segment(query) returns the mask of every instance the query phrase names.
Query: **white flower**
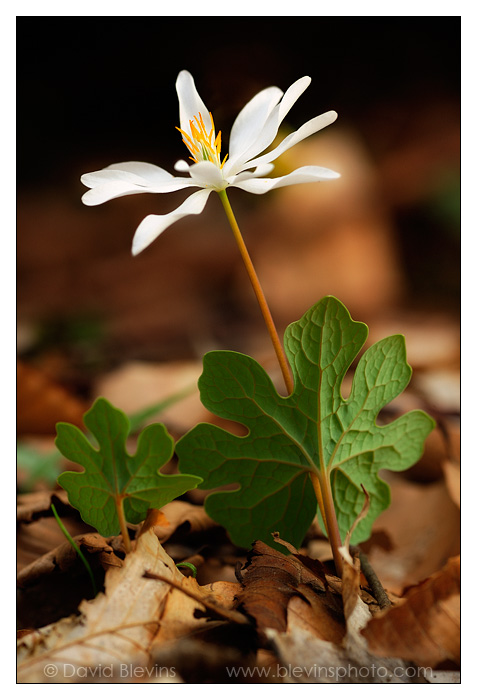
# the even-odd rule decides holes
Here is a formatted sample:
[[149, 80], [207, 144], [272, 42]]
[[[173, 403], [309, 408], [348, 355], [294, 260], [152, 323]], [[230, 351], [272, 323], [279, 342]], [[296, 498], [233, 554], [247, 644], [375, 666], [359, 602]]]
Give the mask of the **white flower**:
[[184, 176], [174, 176], [158, 166], [140, 162], [129, 162], [113, 164], [99, 171], [86, 174], [81, 177], [82, 183], [91, 189], [83, 195], [82, 200], [86, 205], [97, 205], [118, 197], [141, 192], [156, 193], [167, 193], [190, 187], [200, 187], [199, 191], [193, 193], [175, 210], [165, 215], [149, 215], [140, 224], [134, 236], [132, 250], [134, 256], [143, 250], [174, 222], [188, 215], [201, 213], [211, 192], [234, 187], [256, 194], [262, 194], [278, 187], [338, 178], [339, 174], [331, 170], [317, 166], [300, 167], [288, 175], [274, 178], [265, 177], [273, 168], [272, 161], [294, 145], [333, 122], [337, 116], [336, 112], [330, 111], [312, 119], [282, 140], [280, 144], [266, 153], [262, 154], [272, 143], [284, 118], [311, 81], [309, 77], [300, 78], [284, 94], [278, 87], [270, 87], [261, 91], [246, 104], [237, 117], [231, 130], [228, 155], [221, 160], [221, 132], [216, 136], [212, 116], [198, 94], [191, 74], [183, 69], [178, 75], [176, 87], [179, 100], [180, 126], [179, 130], [190, 153], [191, 164], [179, 159], [174, 168]]

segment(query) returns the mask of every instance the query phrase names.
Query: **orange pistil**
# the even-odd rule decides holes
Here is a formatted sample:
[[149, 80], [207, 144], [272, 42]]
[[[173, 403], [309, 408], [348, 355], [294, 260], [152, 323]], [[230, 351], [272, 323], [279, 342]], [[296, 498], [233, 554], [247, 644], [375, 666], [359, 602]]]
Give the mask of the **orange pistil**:
[[175, 128], [182, 134], [184, 143], [191, 154], [190, 159], [196, 163], [203, 161], [209, 161], [215, 163], [218, 167], [222, 168], [227, 158], [227, 154], [222, 163], [220, 162], [221, 142], [221, 131], [215, 137], [215, 128], [211, 112], [209, 114], [212, 127], [209, 133], [207, 131], [201, 113], [195, 116], [189, 121], [190, 127], [190, 134], [178, 127]]

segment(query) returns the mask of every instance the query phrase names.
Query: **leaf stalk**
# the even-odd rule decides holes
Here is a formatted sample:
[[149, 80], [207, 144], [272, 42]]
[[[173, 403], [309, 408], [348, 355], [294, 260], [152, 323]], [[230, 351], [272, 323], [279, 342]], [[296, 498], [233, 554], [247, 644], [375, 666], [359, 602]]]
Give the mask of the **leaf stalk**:
[[131, 553], [131, 544], [124, 512], [123, 502], [124, 498], [121, 494], [118, 494], [115, 500], [116, 508], [117, 513], [121, 531], [124, 546], [126, 553]]
[[323, 497], [320, 482], [318, 477], [316, 473], [310, 471], [310, 477], [318, 504], [323, 521], [325, 526], [326, 532], [328, 532], [328, 528], [326, 514], [324, 506]]
[[331, 485], [329, 477], [325, 475], [325, 477], [320, 479], [321, 493], [323, 497], [323, 506], [325, 515], [324, 520], [327, 531], [328, 538], [331, 546], [336, 571], [338, 576], [342, 578], [343, 570], [342, 558], [339, 549], [342, 545], [336, 514], [333, 501]]

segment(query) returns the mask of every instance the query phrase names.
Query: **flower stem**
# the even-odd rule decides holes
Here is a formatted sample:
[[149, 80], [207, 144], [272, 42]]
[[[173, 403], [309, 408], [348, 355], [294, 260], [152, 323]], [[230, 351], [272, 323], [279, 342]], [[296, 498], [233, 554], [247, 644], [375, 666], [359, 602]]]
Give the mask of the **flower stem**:
[[293, 390], [293, 378], [282, 346], [267, 302], [259, 280], [233, 212], [225, 190], [221, 190], [218, 194], [220, 198], [237, 243], [254, 291], [258, 302], [269, 334], [282, 372], [287, 391], [291, 394]]
[[[292, 375], [267, 302], [259, 280], [226, 193], [226, 189], [218, 193], [238, 246], [258, 302], [280, 366], [287, 391], [292, 394], [294, 385]], [[310, 477], [331, 546], [336, 569], [340, 577], [342, 573], [342, 563], [338, 548], [342, 545], [331, 493], [331, 486], [328, 480], [322, 480], [316, 473], [310, 473]]]

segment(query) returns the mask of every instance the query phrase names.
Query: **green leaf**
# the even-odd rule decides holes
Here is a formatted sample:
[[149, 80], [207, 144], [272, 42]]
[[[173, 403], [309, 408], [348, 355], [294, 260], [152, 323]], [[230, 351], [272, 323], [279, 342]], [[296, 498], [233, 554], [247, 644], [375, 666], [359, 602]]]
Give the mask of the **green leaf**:
[[334, 297], [325, 297], [297, 322], [290, 325], [285, 334], [285, 348], [294, 376], [294, 391], [290, 397], [279, 396], [264, 369], [250, 357], [232, 352], [210, 352], [204, 358], [204, 370], [199, 381], [201, 399], [205, 407], [219, 416], [242, 424], [250, 430], [244, 438], [212, 425], [200, 423], [177, 443], [176, 451], [180, 459], [179, 470], [186, 470], [204, 478], [201, 488], [208, 489], [233, 485], [234, 489], [210, 494], [205, 503], [207, 514], [226, 527], [235, 544], [247, 547], [257, 538], [273, 544], [272, 532], [279, 531], [282, 538], [299, 547], [318, 507], [309, 476], [312, 471], [330, 480], [340, 532], [343, 538], [359, 514], [364, 503], [363, 484], [370, 497], [369, 512], [353, 532], [352, 543], [368, 539], [374, 519], [390, 504], [389, 486], [377, 476], [380, 469], [401, 471], [413, 465], [422, 454], [424, 441], [435, 422], [421, 410], [411, 411], [387, 425], [377, 425], [376, 418], [383, 407], [403, 391], [411, 378], [411, 369], [406, 361], [404, 337], [397, 335], [379, 341], [364, 353], [356, 369], [350, 395], [346, 400], [342, 397], [341, 386], [346, 373], [367, 338], [367, 326], [352, 320], [346, 307]]
[[84, 417], [84, 424], [97, 441], [100, 449], [95, 448], [78, 428], [65, 422], [57, 424], [56, 447], [66, 458], [83, 466], [84, 472], [64, 472], [58, 479], [58, 483], [67, 491], [71, 505], [78, 509], [83, 520], [96, 528], [102, 536], [116, 535], [121, 531], [117, 511], [117, 502], [122, 503], [126, 521], [135, 525], [144, 520], [149, 508], [159, 508], [201, 483], [200, 477], [185, 474], [163, 475], [157, 471], [172, 458], [174, 442], [163, 424], [153, 424], [144, 429], [138, 438], [136, 455], [130, 455], [126, 450], [126, 442], [129, 432], [129, 422], [126, 415], [103, 398], [98, 398]]

